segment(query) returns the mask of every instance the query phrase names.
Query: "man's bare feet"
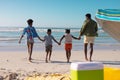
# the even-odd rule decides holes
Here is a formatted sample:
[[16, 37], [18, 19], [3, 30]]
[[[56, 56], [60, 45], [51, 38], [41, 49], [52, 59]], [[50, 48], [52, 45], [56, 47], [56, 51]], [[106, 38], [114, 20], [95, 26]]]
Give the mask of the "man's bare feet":
[[45, 62], [48, 63], [48, 60], [46, 58]]
[[90, 62], [92, 62], [92, 59], [89, 59]]
[[88, 61], [88, 58], [85, 58], [86, 61]]

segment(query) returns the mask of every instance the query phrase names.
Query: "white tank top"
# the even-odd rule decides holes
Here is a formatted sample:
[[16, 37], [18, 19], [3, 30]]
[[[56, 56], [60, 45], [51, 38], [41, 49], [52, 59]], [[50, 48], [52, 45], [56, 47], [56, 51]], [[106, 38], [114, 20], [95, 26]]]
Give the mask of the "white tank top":
[[72, 43], [72, 35], [70, 34], [65, 34], [65, 43]]

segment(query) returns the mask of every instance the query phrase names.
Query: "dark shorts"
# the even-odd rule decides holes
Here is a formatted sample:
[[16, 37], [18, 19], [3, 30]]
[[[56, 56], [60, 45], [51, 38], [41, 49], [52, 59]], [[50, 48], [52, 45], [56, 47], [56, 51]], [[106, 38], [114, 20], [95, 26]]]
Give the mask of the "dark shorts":
[[52, 45], [49, 45], [44, 48], [46, 48], [46, 52], [51, 51], [52, 51]]

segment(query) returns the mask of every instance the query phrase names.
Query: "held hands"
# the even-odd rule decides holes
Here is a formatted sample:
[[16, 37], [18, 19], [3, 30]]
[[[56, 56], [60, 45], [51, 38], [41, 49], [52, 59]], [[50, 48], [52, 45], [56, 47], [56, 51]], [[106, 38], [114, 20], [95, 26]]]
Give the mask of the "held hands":
[[42, 42], [45, 42], [45, 40], [41, 39]]
[[58, 41], [58, 45], [61, 45], [60, 41], [59, 43]]
[[39, 36], [38, 39], [43, 42], [46, 40], [40, 38]]
[[81, 36], [79, 36], [78, 39], [79, 41], [81, 38]]
[[59, 40], [58, 45], [61, 45], [61, 41], [60, 42]]
[[20, 39], [18, 43], [19, 43], [20, 45], [21, 41]]

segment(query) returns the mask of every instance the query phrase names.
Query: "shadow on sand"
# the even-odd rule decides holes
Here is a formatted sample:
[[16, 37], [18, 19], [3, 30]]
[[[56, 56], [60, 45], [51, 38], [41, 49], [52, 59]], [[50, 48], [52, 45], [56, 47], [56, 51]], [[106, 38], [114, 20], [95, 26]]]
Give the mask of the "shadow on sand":
[[120, 61], [98, 61], [101, 62], [104, 64], [113, 65], [120, 65]]
[[[32, 59], [31, 62], [32, 63], [38, 64], [45, 63], [46, 63], [45, 60]], [[56, 64], [54, 63], [59, 64], [71, 64], [71, 62], [67, 63], [66, 61], [51, 61], [47, 63], [51, 63]]]

